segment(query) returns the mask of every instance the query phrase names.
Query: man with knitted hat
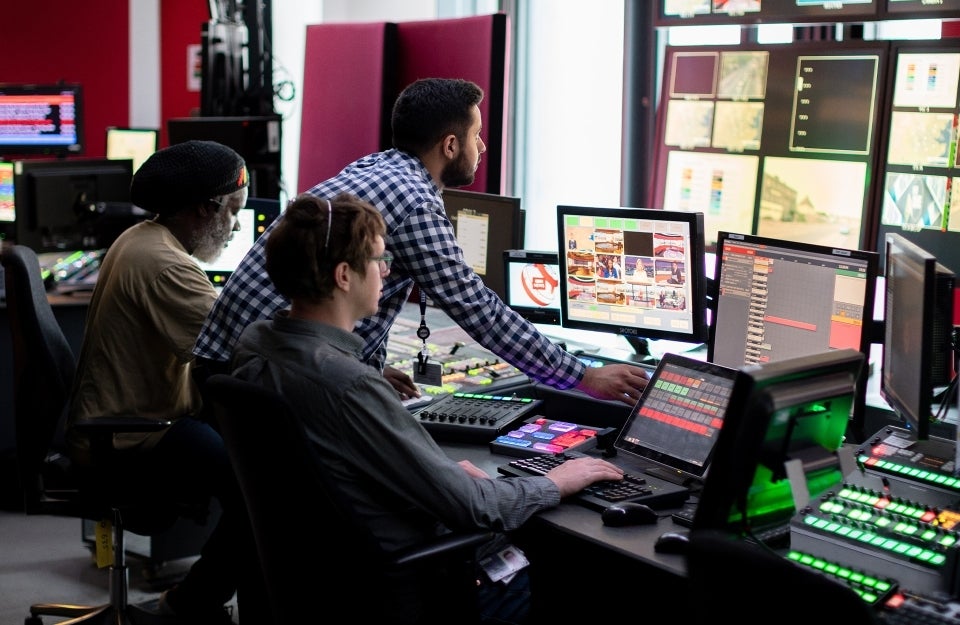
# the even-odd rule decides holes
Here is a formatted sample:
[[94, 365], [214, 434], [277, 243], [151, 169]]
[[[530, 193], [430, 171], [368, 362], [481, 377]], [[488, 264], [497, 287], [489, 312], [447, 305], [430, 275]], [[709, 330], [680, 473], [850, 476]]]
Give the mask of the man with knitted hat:
[[[223, 607], [236, 592], [245, 609], [250, 604], [248, 623], [257, 621], [260, 585], [246, 582], [245, 569], [251, 580], [260, 580], [244, 506], [221, 437], [202, 417], [201, 395], [192, 376], [194, 342], [218, 294], [195, 259], [211, 262], [216, 259], [239, 226], [235, 216], [247, 201], [248, 173], [243, 159], [231, 148], [212, 141], [187, 141], [155, 152], [137, 171], [130, 186], [132, 203], [156, 214], [154, 219], [133, 225], [122, 233], [105, 254], [89, 307], [69, 412], [67, 437], [71, 456], [76, 462], [116, 468], [115, 475], [128, 476], [133, 487], [167, 498], [192, 501], [215, 496], [222, 510], [221, 518], [185, 579], [161, 597], [160, 608], [163, 613], [200, 618], [205, 622], [231, 622]], [[169, 428], [155, 433], [115, 434], [112, 449], [93, 452], [88, 441], [69, 426], [77, 421], [131, 414], [175, 422]]]

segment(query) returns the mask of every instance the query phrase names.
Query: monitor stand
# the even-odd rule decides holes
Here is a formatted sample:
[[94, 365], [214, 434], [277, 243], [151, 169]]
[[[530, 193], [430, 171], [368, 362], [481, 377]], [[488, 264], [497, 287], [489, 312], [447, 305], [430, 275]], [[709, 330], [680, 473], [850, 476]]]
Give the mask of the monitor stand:
[[649, 339], [635, 336], [624, 336], [624, 338], [633, 350], [630, 359], [637, 363], [646, 364], [656, 364], [656, 359], [650, 351]]
[[649, 467], [644, 469], [644, 473], [661, 479], [671, 483], [683, 486], [689, 486], [697, 480], [690, 475], [663, 467]]

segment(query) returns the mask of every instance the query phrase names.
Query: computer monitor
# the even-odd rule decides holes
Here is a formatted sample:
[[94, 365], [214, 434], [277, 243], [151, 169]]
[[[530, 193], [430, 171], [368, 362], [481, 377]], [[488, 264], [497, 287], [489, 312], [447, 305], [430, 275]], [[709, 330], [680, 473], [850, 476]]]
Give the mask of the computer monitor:
[[[721, 231], [718, 236], [713, 296], [716, 308], [708, 348], [708, 361], [730, 367], [759, 364], [847, 348], [869, 355], [879, 258], [876, 252], [841, 248]], [[866, 384], [864, 380], [858, 392], [851, 428], [853, 434], [861, 438], [865, 408]]]
[[281, 204], [279, 200], [262, 198], [248, 198], [245, 207], [239, 211], [237, 218], [240, 225], [240, 231], [236, 232], [219, 257], [213, 262], [198, 261], [213, 284], [218, 287], [222, 287], [237, 267], [258, 238], [281, 212]]
[[130, 186], [132, 178], [132, 163], [131, 159], [113, 160], [99, 159], [14, 160], [14, 186], [16, 217], [15, 239], [18, 244], [25, 245], [39, 252], [50, 252], [101, 249], [109, 246], [123, 230], [137, 222], [153, 216], [150, 212], [139, 209], [130, 202]]
[[15, 209], [14, 180], [14, 168], [12, 162], [4, 162], [0, 161], [0, 230], [5, 238], [13, 232], [9, 232], [5, 229], [15, 223], [16, 213]]
[[56, 156], [79, 155], [84, 150], [83, 131], [82, 87], [78, 84], [0, 84], [0, 156], [41, 155]]
[[561, 325], [560, 298], [559, 255], [555, 252], [512, 249], [503, 251], [505, 299], [507, 305], [525, 319], [534, 323], [549, 325]]
[[134, 174], [145, 161], [158, 149], [159, 129], [153, 128], [107, 127], [106, 132], [106, 155], [108, 159], [122, 159], [127, 158], [132, 159]]
[[880, 394], [921, 441], [929, 437], [935, 388], [950, 383], [954, 370], [953, 313], [955, 274], [937, 262], [936, 257], [899, 234], [889, 232], [886, 236], [885, 259], [884, 339], [881, 371]]
[[649, 356], [647, 339], [665, 339], [694, 343], [704, 342], [708, 338], [703, 213], [639, 208], [606, 208], [560, 205], [557, 209], [560, 261], [561, 315], [563, 327], [619, 334], [627, 339], [641, 360]]
[[734, 385], [725, 420], [715, 443], [713, 460], [700, 494], [693, 522], [693, 529], [724, 529], [746, 534], [786, 523], [806, 501], [842, 483], [847, 469], [837, 452], [841, 448], [866, 358], [862, 353], [853, 349], [842, 349], [828, 352], [743, 367]]
[[510, 249], [523, 248], [524, 222], [520, 198], [456, 189], [444, 189], [443, 195], [446, 214], [455, 229], [457, 240], [463, 250], [466, 262], [481, 278], [486, 286], [496, 293], [501, 299], [505, 300], [503, 252]]

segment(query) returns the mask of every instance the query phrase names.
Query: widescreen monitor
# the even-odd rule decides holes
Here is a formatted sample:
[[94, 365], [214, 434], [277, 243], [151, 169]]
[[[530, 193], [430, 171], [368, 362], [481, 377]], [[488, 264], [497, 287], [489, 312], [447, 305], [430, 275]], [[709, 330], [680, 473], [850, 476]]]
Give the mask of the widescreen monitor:
[[932, 412], [936, 387], [948, 384], [954, 375], [953, 312], [955, 274], [940, 264], [935, 256], [896, 233], [886, 235], [885, 246], [886, 265], [885, 270], [884, 335], [880, 394], [920, 440], [928, 439], [932, 421], [942, 421], [946, 416], [945, 405], [938, 419]]
[[463, 250], [465, 261], [480, 277], [486, 286], [496, 293], [502, 300], [506, 298], [503, 255], [504, 250], [523, 248], [524, 234], [524, 216], [519, 198], [450, 188], [443, 190], [445, 212], [455, 230], [457, 240]]
[[646, 339], [665, 339], [694, 343], [704, 342], [708, 335], [703, 217], [701, 213], [668, 211], [643, 208], [607, 208], [559, 205], [557, 209], [560, 261], [560, 302], [562, 323], [564, 327], [618, 334], [626, 338], [640, 357], [649, 355]]
[[[869, 356], [872, 337], [874, 303], [879, 260], [876, 252], [825, 246], [721, 231], [718, 240], [714, 276], [716, 309], [708, 350], [708, 361], [731, 367], [761, 364], [849, 348]], [[851, 430], [860, 437], [865, 407], [866, 383], [859, 390]]]
[[281, 204], [278, 199], [248, 198], [245, 207], [238, 212], [237, 219], [240, 225], [240, 230], [235, 233], [219, 257], [212, 262], [197, 261], [205, 272], [215, 287], [222, 287], [236, 269], [253, 244], [265, 230], [279, 215], [281, 211]]
[[[745, 535], [785, 524], [809, 500], [842, 483], [847, 471], [837, 453], [844, 442], [845, 433], [866, 360], [865, 355], [851, 348], [742, 367], [732, 392], [725, 420], [715, 445], [713, 461], [700, 495], [693, 522], [693, 529], [726, 529]], [[790, 461], [799, 462], [804, 483], [796, 494], [787, 472]]]
[[131, 159], [113, 160], [103, 159], [14, 160], [14, 189], [16, 216], [14, 237], [17, 243], [30, 247], [37, 252], [52, 252], [101, 249], [109, 246], [122, 230], [153, 214], [137, 208], [130, 203], [130, 186], [132, 178], [132, 163]]
[[123, 159], [128, 158], [133, 161], [133, 171], [136, 172], [146, 159], [150, 157], [158, 149], [159, 129], [153, 128], [107, 127], [106, 132], [106, 156], [110, 159]]
[[56, 156], [79, 155], [84, 150], [82, 88], [79, 84], [56, 84], [0, 84], [0, 156], [41, 155]]
[[529, 321], [546, 325], [561, 325], [559, 256], [557, 252], [512, 249], [503, 251], [503, 260], [505, 272], [505, 303], [513, 310]]

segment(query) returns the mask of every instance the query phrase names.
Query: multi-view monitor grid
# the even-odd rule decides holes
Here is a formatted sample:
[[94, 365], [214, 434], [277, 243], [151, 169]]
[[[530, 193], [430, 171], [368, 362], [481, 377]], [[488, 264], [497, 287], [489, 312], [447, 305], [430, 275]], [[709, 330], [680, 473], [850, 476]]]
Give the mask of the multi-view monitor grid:
[[960, 0], [690, 0], [656, 0], [653, 18], [656, 27], [719, 24], [788, 23], [852, 21], [871, 21], [925, 17], [941, 17], [956, 16], [960, 11]]
[[670, 210], [704, 212], [707, 248], [712, 249], [721, 230], [856, 249], [863, 247], [870, 235], [869, 209], [872, 201], [872, 178], [879, 149], [879, 127], [888, 44], [858, 42], [854, 44], [772, 46], [668, 47], [658, 119], [657, 166], [650, 205]]
[[889, 110], [882, 170], [878, 176], [880, 188], [877, 216], [878, 223], [876, 244], [881, 251], [887, 233], [898, 233], [936, 256], [937, 260], [956, 272], [960, 267], [960, 175], [957, 169], [957, 121], [960, 110], [960, 47], [944, 43], [932, 44], [905, 43], [894, 46], [891, 63], [892, 78], [888, 96]]

